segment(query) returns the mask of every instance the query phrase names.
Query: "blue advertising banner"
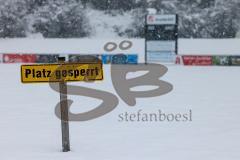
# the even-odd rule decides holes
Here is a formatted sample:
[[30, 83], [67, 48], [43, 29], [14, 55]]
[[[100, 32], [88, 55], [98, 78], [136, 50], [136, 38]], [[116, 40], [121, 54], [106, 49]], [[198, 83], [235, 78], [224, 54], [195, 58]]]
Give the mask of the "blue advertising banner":
[[136, 54], [128, 54], [130, 55], [121, 54], [115, 55], [103, 54], [101, 57], [103, 65], [104, 64], [137, 64], [138, 62], [138, 55]]

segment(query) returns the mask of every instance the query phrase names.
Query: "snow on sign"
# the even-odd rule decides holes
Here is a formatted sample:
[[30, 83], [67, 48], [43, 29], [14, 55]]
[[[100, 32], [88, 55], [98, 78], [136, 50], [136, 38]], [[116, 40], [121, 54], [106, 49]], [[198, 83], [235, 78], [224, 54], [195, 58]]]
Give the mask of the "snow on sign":
[[99, 80], [103, 80], [103, 72], [102, 63], [75, 63], [73, 64], [69, 63], [65, 63], [63, 64], [52, 64], [32, 65], [22, 65], [21, 68], [21, 77], [22, 83], [31, 83], [52, 82], [60, 82], [65, 81], [63, 82], [72, 81], [88, 81]]
[[155, 15], [149, 14], [151, 15], [147, 15], [147, 24], [150, 25], [175, 25], [177, 20], [177, 19], [176, 15]]

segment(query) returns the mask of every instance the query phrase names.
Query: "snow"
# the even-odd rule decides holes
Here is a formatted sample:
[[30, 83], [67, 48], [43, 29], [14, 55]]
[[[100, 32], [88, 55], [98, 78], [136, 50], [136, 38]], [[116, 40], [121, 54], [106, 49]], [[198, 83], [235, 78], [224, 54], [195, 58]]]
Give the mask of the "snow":
[[[61, 153], [61, 136], [60, 121], [54, 114], [54, 109], [59, 100], [59, 94], [50, 89], [49, 84], [21, 84], [20, 79], [20, 65], [16, 64], [1, 64], [0, 67], [0, 89], [1, 104], [0, 111], [0, 125], [1, 129], [0, 136], [0, 159], [7, 160], [41, 160], [45, 159], [72, 160], [94, 160], [98, 159], [111, 160], [131, 160], [135, 159], [142, 160], [157, 160], [161, 159], [176, 160], [192, 159], [197, 160], [240, 160], [240, 155], [239, 148], [240, 122], [239, 91], [240, 71], [240, 67], [196, 67], [168, 66], [169, 70], [161, 79], [173, 84], [174, 90], [169, 94], [159, 97], [138, 99], [136, 107], [128, 107], [121, 99], [117, 108], [112, 112], [103, 117], [87, 122], [78, 122], [70, 123], [70, 134], [72, 151], [68, 153]], [[155, 112], [160, 109], [164, 112], [169, 113], [183, 113], [191, 109], [193, 113], [193, 122], [118, 122], [118, 114], [126, 112], [132, 113], [141, 109], [144, 112]], [[110, 92], [117, 95], [112, 86], [109, 70], [110, 65], [105, 65], [104, 70], [105, 77], [104, 81], [95, 83], [71, 83], [71, 85], [82, 85]], [[68, 98], [74, 100], [72, 112], [82, 112], [92, 108], [101, 102], [86, 97], [74, 96]]]
[[95, 10], [88, 8], [86, 12], [86, 16], [88, 17], [89, 23], [90, 26], [92, 30], [91, 31], [90, 37], [99, 38], [103, 39], [106, 38], [119, 38], [119, 36], [116, 31], [116, 29], [119, 29], [118, 33], [120, 31], [124, 32], [132, 24], [134, 20], [132, 16], [128, 13], [114, 15], [108, 14], [102, 11]]
[[179, 42], [179, 54], [182, 55], [240, 55], [240, 39], [180, 39]]
[[149, 8], [147, 9], [148, 13], [149, 14], [157, 14], [157, 10], [154, 8]]
[[[122, 53], [127, 54], [139, 54], [139, 62], [144, 62], [144, 58], [145, 48], [144, 43], [146, 42], [142, 39], [123, 39], [119, 38], [111, 39], [96, 39], [98, 38], [92, 39], [37, 39], [33, 39], [27, 38], [25, 39], [17, 38], [15, 39], [0, 39], [0, 53], [13, 53], [36, 54], [96, 54], [118, 54]], [[133, 44], [131, 48], [127, 50], [122, 50], [118, 47], [114, 51], [110, 52], [106, 52], [103, 47], [109, 42], [113, 42], [119, 45], [123, 40], [127, 40], [132, 42]]]
[[[117, 54], [121, 53], [128, 54], [139, 54], [139, 62], [144, 62], [145, 52], [145, 40], [143, 39], [112, 38], [104, 39], [97, 38], [75, 39], [43, 39], [25, 38], [23, 39], [19, 38], [14, 39], [0, 39], [0, 53], [8, 53], [41, 54], [52, 54], [50, 53], [61, 54]], [[179, 55], [240, 55], [240, 39], [179, 39]], [[115, 51], [107, 53], [104, 49], [104, 45], [108, 42], [114, 42], [119, 45], [123, 40], [130, 40], [133, 44], [132, 48], [125, 50], [120, 50], [118, 46]]]

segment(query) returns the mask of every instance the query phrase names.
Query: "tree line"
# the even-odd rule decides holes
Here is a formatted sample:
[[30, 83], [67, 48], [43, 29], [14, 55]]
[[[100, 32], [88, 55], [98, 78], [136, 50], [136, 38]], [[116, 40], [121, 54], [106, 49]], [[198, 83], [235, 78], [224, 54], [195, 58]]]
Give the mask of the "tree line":
[[39, 34], [47, 38], [73, 38], [88, 37], [91, 33], [91, 26], [89, 23], [89, 17], [85, 16], [89, 9], [98, 10], [112, 16], [122, 15], [127, 13], [131, 15], [133, 20], [131, 25], [123, 31], [119, 31], [116, 25], [116, 31], [119, 36], [134, 38], [139, 37], [144, 37], [144, 18], [147, 13], [148, 8], [153, 8], [160, 14], [179, 14], [179, 37], [184, 38], [234, 38], [239, 36], [240, 26], [240, 0], [148, 0], [150, 1], [142, 0], [5, 0], [0, 0], [0, 37], [4, 38], [23, 37], [28, 37], [34, 34]]

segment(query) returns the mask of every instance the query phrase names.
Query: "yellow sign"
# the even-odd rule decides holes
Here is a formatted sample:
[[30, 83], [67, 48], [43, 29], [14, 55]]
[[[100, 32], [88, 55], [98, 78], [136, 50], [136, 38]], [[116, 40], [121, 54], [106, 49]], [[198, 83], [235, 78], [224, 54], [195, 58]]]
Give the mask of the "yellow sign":
[[100, 63], [90, 63], [92, 64], [86, 63], [88, 64], [80, 63], [82, 64], [76, 63], [67, 63], [63, 64], [52, 64], [32, 65], [22, 65], [21, 68], [21, 77], [22, 83], [36, 83], [47, 82], [76, 81], [88, 81], [103, 80], [103, 71], [102, 64]]

